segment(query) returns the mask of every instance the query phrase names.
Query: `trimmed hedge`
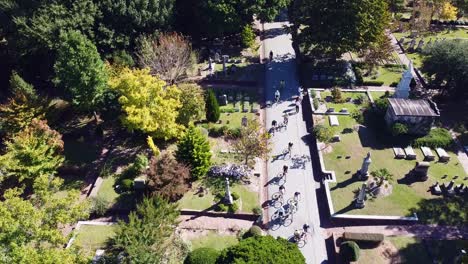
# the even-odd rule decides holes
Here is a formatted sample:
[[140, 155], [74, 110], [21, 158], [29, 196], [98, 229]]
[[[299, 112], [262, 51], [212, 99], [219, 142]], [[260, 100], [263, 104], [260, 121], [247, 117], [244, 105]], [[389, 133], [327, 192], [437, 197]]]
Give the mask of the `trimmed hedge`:
[[354, 262], [358, 260], [360, 255], [360, 249], [358, 245], [355, 242], [351, 241], [346, 241], [348, 242], [343, 242], [340, 246], [340, 253], [344, 261], [350, 262]]
[[384, 239], [384, 235], [379, 233], [358, 233], [348, 232], [344, 232], [343, 237], [346, 240], [356, 241], [367, 242], [375, 242], [379, 243], [383, 241]]
[[215, 264], [220, 254], [221, 253], [212, 248], [208, 248], [204, 247], [206, 248], [200, 248], [196, 249], [189, 253], [184, 262], [184, 264]]
[[385, 83], [382, 81], [364, 81], [363, 84], [365, 86], [381, 86]]
[[424, 146], [432, 148], [447, 148], [451, 146], [453, 142], [452, 136], [451, 135], [449, 131], [443, 128], [435, 128], [430, 131], [429, 134], [423, 137], [417, 139], [413, 141], [413, 146], [418, 147]]

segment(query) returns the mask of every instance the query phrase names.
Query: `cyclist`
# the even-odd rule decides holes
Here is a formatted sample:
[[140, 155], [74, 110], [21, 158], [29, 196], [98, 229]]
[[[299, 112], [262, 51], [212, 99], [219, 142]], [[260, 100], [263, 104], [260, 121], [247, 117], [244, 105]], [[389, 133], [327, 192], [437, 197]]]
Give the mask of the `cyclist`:
[[290, 153], [292, 149], [293, 145], [292, 141], [291, 143], [290, 141], [288, 144], [288, 152]]
[[295, 192], [294, 195], [294, 200], [299, 201], [300, 199], [300, 192]]
[[284, 115], [284, 121], [283, 121], [286, 126], [287, 126], [288, 122], [288, 115], [286, 115], [288, 114]]
[[279, 190], [282, 196], [283, 196], [285, 192], [285, 188], [284, 185], [281, 185], [279, 188]]
[[288, 166], [286, 165], [284, 165], [283, 168], [283, 176], [285, 176], [287, 174], [288, 170]]
[[306, 222], [303, 226], [303, 229], [305, 233], [308, 233], [308, 231], [310, 227]]
[[273, 51], [270, 51], [269, 55], [270, 59], [270, 61], [273, 61]]

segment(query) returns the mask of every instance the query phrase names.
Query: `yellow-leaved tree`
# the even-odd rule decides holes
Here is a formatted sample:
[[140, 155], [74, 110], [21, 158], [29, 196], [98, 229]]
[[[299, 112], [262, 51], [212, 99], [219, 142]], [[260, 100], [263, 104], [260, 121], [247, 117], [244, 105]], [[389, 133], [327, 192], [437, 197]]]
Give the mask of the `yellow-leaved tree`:
[[456, 20], [457, 18], [457, 14], [458, 10], [457, 7], [453, 6], [449, 1], [447, 1], [445, 2], [444, 3], [440, 14], [440, 18], [446, 20]]
[[180, 91], [175, 85], [167, 85], [166, 82], [150, 74], [149, 69], [133, 69], [125, 68], [120, 70], [118, 75], [113, 75], [109, 81], [109, 86], [120, 94], [119, 101], [122, 107], [124, 114], [122, 117], [122, 122], [130, 131], [139, 130], [149, 134], [156, 138], [166, 139], [165, 140], [176, 137], [184, 127], [176, 123], [176, 119], [178, 116], [178, 110], [182, 105], [180, 101]]

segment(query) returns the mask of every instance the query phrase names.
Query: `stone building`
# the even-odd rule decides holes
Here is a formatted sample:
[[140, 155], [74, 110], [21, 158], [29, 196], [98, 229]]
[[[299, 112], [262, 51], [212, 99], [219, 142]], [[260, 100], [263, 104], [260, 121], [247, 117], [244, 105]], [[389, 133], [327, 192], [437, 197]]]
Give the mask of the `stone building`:
[[399, 98], [388, 98], [389, 102], [389, 106], [386, 113], [385, 118], [387, 125], [391, 127], [396, 123], [400, 123], [405, 124], [408, 128], [408, 134], [421, 135], [428, 134], [436, 118], [440, 116], [439, 110], [434, 102], [429, 100], [415, 100]]

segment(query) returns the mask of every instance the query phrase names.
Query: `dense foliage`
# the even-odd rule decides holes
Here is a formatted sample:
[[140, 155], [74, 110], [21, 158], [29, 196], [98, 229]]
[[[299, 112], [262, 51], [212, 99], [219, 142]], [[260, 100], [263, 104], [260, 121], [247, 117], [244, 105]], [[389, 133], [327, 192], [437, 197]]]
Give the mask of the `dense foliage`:
[[180, 99], [182, 106], [179, 110], [179, 113], [177, 118], [177, 122], [187, 127], [190, 123], [201, 120], [204, 116], [205, 112], [205, 101], [204, 92], [202, 88], [198, 85], [194, 83], [183, 83], [178, 85], [178, 87], [181, 92]]
[[150, 198], [144, 198], [142, 202], [138, 205], [136, 211], [130, 212], [128, 223], [120, 221], [117, 227], [116, 234], [111, 241], [111, 249], [117, 253], [122, 251], [124, 262], [130, 261], [136, 263], [159, 263], [168, 246], [166, 242], [171, 236], [175, 227], [176, 220], [179, 215], [177, 208], [177, 204], [173, 203], [169, 203], [165, 200], [157, 196]]
[[358, 260], [360, 255], [360, 249], [356, 242], [352, 241], [345, 241], [347, 242], [343, 242], [340, 246], [340, 253], [344, 261], [353, 262]]
[[406, 134], [408, 133], [408, 128], [405, 124], [397, 122], [398, 123], [393, 124], [393, 126], [391, 128], [391, 134], [395, 136]]
[[251, 119], [253, 120], [248, 120], [247, 126], [242, 126], [240, 130], [240, 136], [236, 138], [232, 146], [243, 159], [245, 165], [248, 165], [249, 161], [257, 157], [262, 158], [266, 158], [270, 152], [271, 148], [269, 140], [270, 136], [267, 132], [263, 130], [260, 124], [256, 119]]
[[210, 146], [208, 141], [205, 135], [203, 135], [199, 129], [191, 125], [184, 134], [180, 140], [177, 145], [177, 149], [176, 156], [178, 160], [185, 163], [190, 165], [192, 177], [195, 179], [197, 179], [205, 175], [208, 171], [211, 165], [211, 157]]
[[289, 242], [285, 239], [279, 237], [276, 239], [271, 236], [254, 236], [240, 241], [239, 244], [230, 247], [222, 251], [220, 258], [218, 259], [218, 263], [276, 263], [280, 264], [295, 263], [299, 264], [302, 263], [306, 263], [304, 257], [298, 248], [296, 244]]
[[205, 107], [206, 105], [206, 119], [210, 122], [216, 122], [218, 121], [220, 117], [220, 113], [219, 104], [217, 100], [216, 96], [213, 90], [207, 90], [205, 98], [206, 102]]
[[150, 163], [147, 175], [149, 189], [152, 194], [157, 194], [171, 201], [175, 201], [181, 198], [190, 188], [189, 181], [190, 183], [190, 168], [185, 164], [177, 162], [175, 158], [169, 153], [166, 152], [157, 157], [153, 157]]
[[346, 0], [337, 2], [333, 0], [294, 0], [290, 10], [290, 19], [295, 25], [292, 32], [295, 41], [300, 47], [302, 53], [309, 54], [309, 53], [320, 56], [324, 55], [337, 58], [342, 54], [346, 52], [357, 52], [367, 48], [382, 37], [385, 29], [388, 25], [389, 19], [388, 9], [386, 0], [366, 0], [362, 1]]
[[444, 41], [436, 43], [427, 48], [425, 52], [426, 54], [423, 59], [423, 65], [421, 69], [430, 79], [430, 88], [440, 89], [443, 95], [452, 97], [458, 99], [468, 98], [468, 77], [468, 55], [468, 41], [452, 40], [450, 41]]
[[125, 114], [122, 118], [122, 122], [130, 131], [139, 130], [152, 135], [156, 138], [170, 139], [176, 137], [180, 132], [183, 127], [175, 122], [178, 115], [178, 110], [181, 106], [180, 99], [180, 90], [175, 86], [168, 85], [162, 80], [149, 74], [149, 69], [133, 69], [124, 68], [118, 75], [111, 78], [109, 85], [114, 89], [120, 93], [119, 101]]
[[424, 146], [432, 148], [446, 148], [450, 147], [453, 143], [453, 141], [452, 137], [450, 133], [447, 129], [441, 128], [436, 128], [431, 130], [430, 130], [429, 134], [423, 137], [414, 140], [413, 145], [417, 147]]
[[184, 262], [184, 264], [216, 264], [217, 259], [221, 253], [216, 250], [212, 248], [198, 248], [189, 253], [187, 257]]
[[322, 125], [315, 125], [313, 129], [313, 133], [317, 140], [325, 143], [330, 142], [333, 136], [333, 130], [331, 127]]

